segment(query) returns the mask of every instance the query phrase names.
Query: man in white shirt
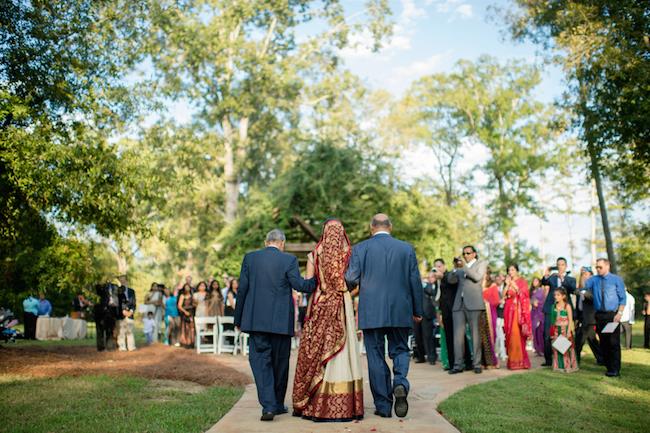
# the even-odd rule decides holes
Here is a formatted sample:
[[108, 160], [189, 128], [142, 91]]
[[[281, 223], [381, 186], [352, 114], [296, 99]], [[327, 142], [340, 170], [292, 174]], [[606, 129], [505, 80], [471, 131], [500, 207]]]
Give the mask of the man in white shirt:
[[621, 330], [624, 335], [623, 348], [626, 349], [632, 349], [632, 325], [634, 324], [635, 302], [635, 298], [626, 290], [626, 304], [621, 317]]

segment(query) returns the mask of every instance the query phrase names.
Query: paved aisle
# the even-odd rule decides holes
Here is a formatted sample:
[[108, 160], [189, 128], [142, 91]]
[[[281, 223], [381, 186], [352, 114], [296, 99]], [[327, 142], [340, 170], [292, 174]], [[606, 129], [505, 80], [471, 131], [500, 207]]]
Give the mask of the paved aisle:
[[[208, 433], [290, 433], [335, 432], [347, 433], [356, 432], [377, 432], [384, 433], [407, 432], [427, 433], [440, 432], [457, 432], [459, 431], [436, 411], [437, 405], [450, 395], [467, 386], [492, 380], [513, 374], [513, 372], [503, 369], [485, 371], [479, 375], [469, 372], [450, 376], [439, 365], [416, 364], [412, 362], [408, 378], [411, 384], [411, 393], [409, 397], [409, 414], [403, 419], [395, 417], [388, 419], [381, 418], [374, 415], [374, 408], [367, 378], [367, 363], [364, 355], [362, 362], [364, 373], [364, 393], [365, 417], [363, 421], [344, 423], [316, 423], [293, 417], [289, 414], [277, 416], [273, 422], [260, 422], [261, 408], [258, 403], [254, 384], [248, 385], [243, 396], [235, 405]], [[244, 371], [252, 376], [247, 358], [240, 356], [220, 355], [219, 360], [240, 371]], [[291, 413], [291, 394], [297, 351], [292, 352], [289, 388], [285, 402]], [[538, 359], [532, 358], [534, 365], [539, 365]]]

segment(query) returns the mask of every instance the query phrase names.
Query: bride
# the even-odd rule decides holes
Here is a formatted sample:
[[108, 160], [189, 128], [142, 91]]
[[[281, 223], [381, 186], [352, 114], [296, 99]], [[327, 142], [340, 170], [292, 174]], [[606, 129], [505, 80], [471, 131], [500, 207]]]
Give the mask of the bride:
[[317, 286], [308, 306], [298, 357], [293, 390], [294, 415], [315, 421], [351, 421], [363, 418], [363, 383], [355, 329], [355, 321], [352, 300], [344, 279], [351, 252], [351, 245], [342, 223], [335, 219], [330, 219], [324, 224], [322, 236], [314, 251], [308, 256], [307, 273], [306, 278], [316, 277]]

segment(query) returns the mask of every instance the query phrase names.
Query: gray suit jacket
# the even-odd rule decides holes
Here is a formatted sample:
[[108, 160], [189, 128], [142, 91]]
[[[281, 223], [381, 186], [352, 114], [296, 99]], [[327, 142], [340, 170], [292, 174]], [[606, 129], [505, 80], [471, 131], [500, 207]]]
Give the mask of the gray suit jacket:
[[456, 271], [459, 285], [453, 307], [453, 311], [461, 311], [461, 305], [464, 305], [464, 309], [469, 310], [485, 310], [485, 303], [483, 297], [483, 293], [482, 282], [487, 270], [488, 264], [486, 260], [479, 259], [469, 268], [465, 267]]

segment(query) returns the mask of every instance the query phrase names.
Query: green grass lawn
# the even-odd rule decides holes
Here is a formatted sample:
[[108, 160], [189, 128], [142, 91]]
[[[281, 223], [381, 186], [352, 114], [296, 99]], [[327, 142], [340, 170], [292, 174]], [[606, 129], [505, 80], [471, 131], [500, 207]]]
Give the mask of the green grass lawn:
[[634, 349], [623, 352], [621, 378], [608, 378], [604, 376], [605, 368], [596, 365], [586, 346], [580, 371], [572, 374], [557, 373], [546, 369], [511, 376], [495, 381], [469, 387], [455, 394], [440, 404], [438, 410], [461, 431], [467, 433], [536, 433], [540, 432], [585, 433], [644, 433], [649, 431], [648, 418], [650, 411], [650, 350], [642, 349], [642, 331], [639, 323], [634, 330]]
[[175, 432], [184, 433], [205, 431], [224, 415], [239, 398], [243, 391], [238, 388], [180, 386], [164, 382], [131, 377], [85, 376], [50, 379], [25, 379], [11, 380], [0, 384], [0, 426], [0, 430], [14, 433], [65, 432]]

